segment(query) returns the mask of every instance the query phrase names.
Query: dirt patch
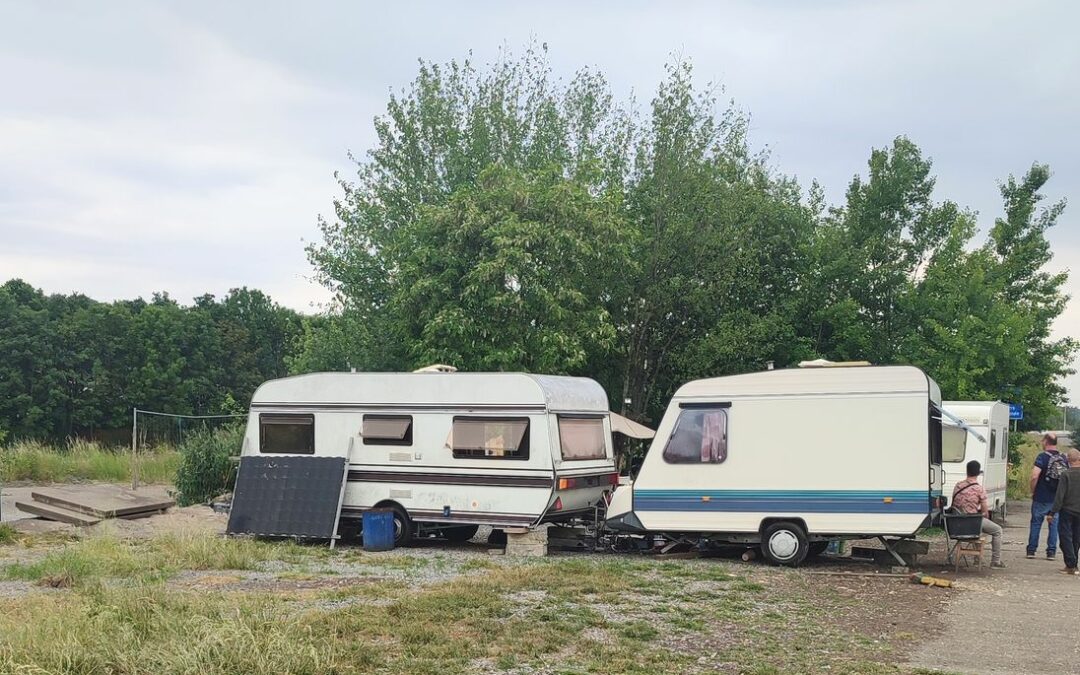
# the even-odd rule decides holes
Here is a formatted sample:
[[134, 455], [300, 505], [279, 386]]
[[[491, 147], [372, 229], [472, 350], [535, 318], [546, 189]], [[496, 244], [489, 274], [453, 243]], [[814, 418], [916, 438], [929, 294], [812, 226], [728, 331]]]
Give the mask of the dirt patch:
[[187, 590], [237, 591], [303, 595], [305, 591], [319, 591], [345, 589], [354, 589], [358, 586], [384, 581], [377, 577], [333, 576], [307, 575], [299, 576], [285, 576], [263, 572], [236, 573], [225, 571], [209, 571], [207, 572], [185, 572], [171, 582], [171, 586]]
[[224, 534], [228, 520], [228, 515], [214, 512], [211, 508], [201, 505], [184, 507], [173, 507], [164, 513], [145, 518], [128, 520], [122, 519], [108, 519], [88, 528], [81, 528], [77, 531], [86, 537], [107, 532], [123, 538], [145, 539], [164, 534], [193, 533]]
[[770, 585], [783, 594], [790, 588], [820, 603], [822, 611], [819, 620], [825, 620], [836, 629], [851, 635], [889, 644], [900, 661], [923, 638], [938, 631], [943, 625], [943, 613], [956, 596], [957, 590], [913, 584], [906, 578], [861, 576], [839, 577], [815, 575], [808, 570], [770, 579], [759, 578], [758, 582]]

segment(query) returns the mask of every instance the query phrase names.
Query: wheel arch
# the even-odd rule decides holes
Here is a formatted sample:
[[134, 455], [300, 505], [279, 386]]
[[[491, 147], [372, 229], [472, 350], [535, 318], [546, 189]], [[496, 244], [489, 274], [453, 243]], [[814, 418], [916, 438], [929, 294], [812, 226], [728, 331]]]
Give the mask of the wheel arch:
[[801, 517], [793, 516], [771, 516], [763, 519], [759, 525], [758, 533], [759, 537], [764, 535], [765, 530], [776, 523], [791, 523], [799, 526], [806, 537], [810, 536], [805, 520]]

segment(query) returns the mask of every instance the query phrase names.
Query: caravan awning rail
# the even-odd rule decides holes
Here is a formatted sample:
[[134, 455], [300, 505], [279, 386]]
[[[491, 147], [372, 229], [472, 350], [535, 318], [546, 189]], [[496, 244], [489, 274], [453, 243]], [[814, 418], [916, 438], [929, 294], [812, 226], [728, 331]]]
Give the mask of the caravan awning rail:
[[976, 431], [961, 419], [949, 413], [939, 406], [935, 404], [933, 406], [934, 410], [940, 413], [942, 422], [946, 418], [956, 426], [961, 428], [973, 435], [981, 442], [985, 443], [986, 439], [983, 435]]

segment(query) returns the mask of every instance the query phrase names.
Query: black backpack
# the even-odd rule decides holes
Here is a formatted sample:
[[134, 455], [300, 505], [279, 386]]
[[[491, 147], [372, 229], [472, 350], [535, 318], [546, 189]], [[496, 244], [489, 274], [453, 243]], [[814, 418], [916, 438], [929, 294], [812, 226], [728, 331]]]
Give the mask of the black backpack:
[[1069, 467], [1068, 463], [1059, 451], [1050, 455], [1047, 467], [1044, 473], [1048, 481], [1057, 482]]

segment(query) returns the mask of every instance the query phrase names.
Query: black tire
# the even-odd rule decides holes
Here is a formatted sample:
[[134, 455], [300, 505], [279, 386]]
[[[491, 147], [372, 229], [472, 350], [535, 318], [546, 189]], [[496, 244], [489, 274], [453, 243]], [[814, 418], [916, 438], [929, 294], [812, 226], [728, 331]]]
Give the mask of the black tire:
[[442, 536], [449, 541], [455, 543], [462, 543], [470, 540], [475, 536], [479, 529], [479, 525], [463, 525], [461, 526], [448, 527], [441, 530]]
[[819, 556], [825, 553], [828, 548], [830, 542], [826, 541], [815, 541], [809, 543], [807, 557], [810, 558]]
[[395, 505], [391, 507], [394, 515], [394, 543], [395, 547], [404, 547], [410, 544], [414, 535], [415, 527], [406, 511], [400, 506]]
[[505, 546], [507, 543], [507, 536], [504, 530], [498, 529], [492, 529], [487, 540], [488, 545], [493, 546]]
[[766, 560], [775, 565], [796, 567], [805, 560], [809, 552], [809, 544], [805, 533], [799, 525], [789, 522], [778, 522], [770, 525], [763, 531], [761, 543], [761, 551]]

